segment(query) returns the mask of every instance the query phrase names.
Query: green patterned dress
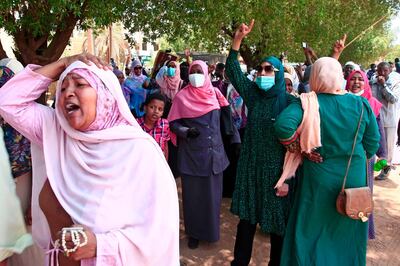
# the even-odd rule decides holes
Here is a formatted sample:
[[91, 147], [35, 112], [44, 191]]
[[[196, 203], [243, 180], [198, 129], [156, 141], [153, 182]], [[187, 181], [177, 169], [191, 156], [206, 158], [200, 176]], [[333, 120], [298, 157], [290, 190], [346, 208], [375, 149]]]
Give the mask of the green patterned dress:
[[283, 235], [290, 207], [290, 197], [276, 197], [274, 187], [282, 172], [285, 150], [274, 133], [273, 125], [277, 116], [288, 104], [288, 96], [285, 91], [283, 72], [283, 67], [279, 60], [273, 57], [268, 60], [277, 68], [275, 86], [267, 92], [262, 91], [256, 84], [248, 79], [241, 71], [238, 59], [238, 51], [231, 50], [226, 62], [226, 73], [235, 89], [239, 92], [248, 109], [248, 120], [237, 170], [236, 182], [232, 200], [231, 211], [241, 219], [250, 221], [251, 224], [260, 224], [262, 232]]

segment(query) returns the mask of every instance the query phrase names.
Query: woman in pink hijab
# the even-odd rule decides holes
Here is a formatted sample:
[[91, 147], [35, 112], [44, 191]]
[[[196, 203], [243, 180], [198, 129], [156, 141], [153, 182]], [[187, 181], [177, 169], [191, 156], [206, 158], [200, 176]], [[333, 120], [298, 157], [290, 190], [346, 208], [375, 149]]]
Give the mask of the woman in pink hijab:
[[[164, 157], [156, 142], [141, 129], [130, 112], [115, 75], [94, 56], [83, 54], [65, 58], [45, 66], [29, 65], [0, 89], [0, 115], [32, 142], [33, 179], [32, 211], [34, 240], [49, 254], [45, 264], [70, 265], [179, 265], [179, 224], [178, 201], [175, 183]], [[55, 110], [34, 102], [44, 92], [52, 81], [59, 79], [56, 92], [57, 105]], [[64, 231], [65, 227], [74, 227]]]
[[182, 87], [183, 82], [180, 77], [180, 70], [179, 63], [175, 61], [167, 61], [164, 66], [160, 69], [156, 77], [156, 81], [159, 86], [160, 86], [161, 92], [163, 94], [171, 101], [173, 100], [176, 94]]
[[189, 76], [190, 84], [176, 94], [168, 118], [172, 132], [176, 134], [171, 136], [172, 141], [178, 148], [178, 168], [182, 181], [182, 196], [185, 231], [189, 238], [188, 245], [190, 249], [198, 248], [199, 240], [214, 242], [219, 240], [220, 212], [220, 207], [222, 196], [222, 180], [223, 172], [229, 163], [223, 145], [220, 127], [220, 108], [229, 104], [220, 91], [212, 86], [207, 67], [204, 61], [196, 60], [191, 65], [189, 69]]
[[[386, 144], [385, 146], [386, 140], [385, 133], [381, 118], [380, 117], [380, 110], [382, 105], [376, 98], [372, 96], [372, 93], [367, 76], [363, 71], [359, 70], [355, 70], [349, 74], [346, 85], [346, 89], [349, 93], [363, 97], [367, 99], [376, 118], [379, 129], [380, 137], [380, 146], [376, 154], [380, 159], [386, 159], [387, 157]], [[373, 192], [374, 168], [374, 164], [377, 157], [373, 156], [368, 161], [367, 167], [368, 185]], [[373, 214], [369, 217], [368, 226], [368, 235], [369, 239], [375, 239], [375, 228], [374, 223]]]

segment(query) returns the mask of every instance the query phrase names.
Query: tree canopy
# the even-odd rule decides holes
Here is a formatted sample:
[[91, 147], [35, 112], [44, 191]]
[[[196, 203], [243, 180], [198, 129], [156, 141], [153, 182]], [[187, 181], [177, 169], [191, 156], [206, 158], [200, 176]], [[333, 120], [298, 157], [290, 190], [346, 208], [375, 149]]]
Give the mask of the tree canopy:
[[[30, 63], [45, 64], [57, 60], [62, 54], [69, 41], [73, 31], [77, 27], [83, 29], [91, 27], [96, 28], [106, 26], [113, 22], [120, 20], [124, 10], [127, 5], [127, 1], [121, 0], [100, 1], [98, 0], [74, 0], [70, 1], [60, 0], [50, 0], [46, 1], [38, 0], [4, 0], [0, 2], [0, 27], [13, 37], [15, 43], [16, 49], [15, 53], [19, 60], [26, 64]], [[0, 42], [0, 55], [4, 56], [5, 54]]]
[[[301, 47], [301, 42], [307, 42], [320, 55], [328, 55], [335, 40], [341, 37], [344, 33], [348, 33], [348, 40], [351, 40], [365, 30], [368, 29], [365, 33], [344, 51], [341, 60], [350, 60], [366, 63], [373, 58], [377, 57], [389, 48], [391, 40], [387, 23], [390, 19], [390, 15], [395, 13], [400, 7], [399, 1], [391, 0], [291, 0], [284, 1], [276, 0], [256, 0], [250, 1], [224, 0], [202, 1], [168, 0], [162, 1], [151, 0], [147, 1], [136, 1], [126, 9], [125, 26], [130, 31], [143, 31], [151, 40], [164, 35], [170, 43], [185, 44], [195, 49], [214, 51], [229, 49], [232, 34], [238, 25], [243, 22], [248, 23], [253, 17], [256, 23], [252, 33], [247, 38], [241, 48], [241, 53], [247, 63], [251, 65], [265, 55], [269, 54], [278, 55], [282, 52], [288, 51], [290, 61], [303, 61], [304, 57]], [[383, 21], [370, 29], [367, 28], [385, 15]]]
[[[77, 27], [81, 29], [102, 27], [123, 19], [125, 28], [132, 32], [143, 31], [150, 41], [162, 37], [179, 46], [187, 46], [197, 50], [218, 51], [229, 49], [232, 33], [241, 22], [249, 22], [253, 17], [256, 21], [255, 28], [242, 45], [241, 53], [247, 63], [251, 65], [264, 55], [269, 54], [279, 55], [281, 52], [288, 51], [290, 61], [304, 61], [300, 43], [307, 42], [320, 55], [328, 55], [334, 41], [344, 33], [348, 33], [348, 40], [352, 39], [380, 18], [387, 15], [382, 22], [369, 30], [345, 50], [341, 60], [352, 60], [365, 63], [383, 53], [387, 54], [391, 43], [387, 22], [392, 14], [399, 10], [400, 4], [398, 0], [243, 0], [195, 0], [191, 1], [181, 0], [111, 0], [107, 1], [93, 0], [46, 0], [2, 0], [0, 4], [0, 27], [14, 38], [17, 56], [24, 64], [31, 63], [45, 64], [59, 58], [67, 45], [73, 31]], [[0, 43], [0, 56], [6, 55]]]

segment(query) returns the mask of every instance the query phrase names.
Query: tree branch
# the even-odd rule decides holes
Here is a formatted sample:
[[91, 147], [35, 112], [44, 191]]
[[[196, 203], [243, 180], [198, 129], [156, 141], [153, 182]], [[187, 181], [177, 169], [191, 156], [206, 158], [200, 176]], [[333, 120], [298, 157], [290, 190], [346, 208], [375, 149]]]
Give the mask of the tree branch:
[[223, 32], [232, 38], [234, 37], [234, 36], [233, 32], [228, 29], [224, 26], [222, 26], [221, 29]]
[[75, 27], [79, 19], [70, 11], [65, 19], [67, 25], [65, 28], [60, 26], [58, 26], [54, 35], [51, 42], [46, 50], [44, 51], [43, 56], [48, 59], [48, 63], [58, 60], [61, 56], [64, 50], [67, 45]]

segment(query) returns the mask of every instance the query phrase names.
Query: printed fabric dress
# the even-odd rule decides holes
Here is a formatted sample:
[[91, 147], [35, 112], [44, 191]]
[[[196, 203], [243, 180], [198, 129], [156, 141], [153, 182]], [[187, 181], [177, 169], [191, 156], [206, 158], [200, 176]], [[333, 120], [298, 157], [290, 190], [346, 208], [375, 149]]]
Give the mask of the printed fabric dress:
[[[342, 186], [347, 164], [349, 159], [362, 107], [365, 108], [346, 184], [346, 188], [367, 186], [366, 167], [366, 155], [369, 159], [378, 150], [380, 137], [376, 120], [367, 100], [363, 98], [348, 94], [341, 95], [327, 94], [318, 94], [322, 147], [317, 149], [323, 158], [323, 163], [315, 163], [305, 159], [303, 163], [303, 176], [299, 181], [293, 206], [287, 226], [282, 253], [281, 265], [286, 266], [300, 265], [305, 266], [320, 265], [345, 266], [366, 265], [366, 259], [368, 228], [368, 223], [352, 219], [342, 215], [337, 212], [335, 203]], [[276, 132], [280, 139], [291, 139], [302, 120], [303, 113], [300, 101], [290, 104], [280, 115], [274, 127]]]

